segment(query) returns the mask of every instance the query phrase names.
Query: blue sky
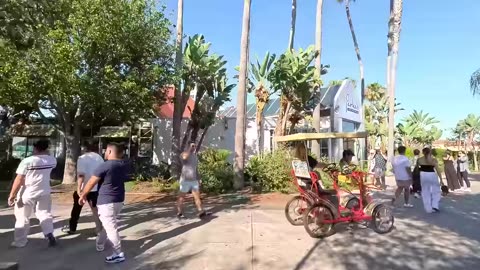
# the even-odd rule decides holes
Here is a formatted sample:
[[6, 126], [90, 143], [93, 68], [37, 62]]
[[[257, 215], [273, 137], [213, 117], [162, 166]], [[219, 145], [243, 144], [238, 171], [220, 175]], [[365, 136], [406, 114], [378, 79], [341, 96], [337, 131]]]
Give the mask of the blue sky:
[[[440, 120], [442, 128], [448, 130], [452, 128], [469, 113], [480, 114], [480, 98], [471, 96], [469, 85], [470, 75], [480, 67], [480, 36], [477, 31], [480, 24], [480, 0], [449, 1], [419, 0], [405, 0], [400, 44], [396, 95], [397, 99], [406, 110], [397, 114], [397, 120], [409, 114], [415, 109], [427, 112]], [[244, 0], [184, 0], [184, 31], [185, 35], [203, 34], [212, 45], [212, 52], [225, 55], [231, 76], [235, 74], [234, 67], [239, 64], [241, 27]], [[351, 12], [365, 67], [366, 84], [377, 82], [384, 84], [386, 76], [386, 42], [389, 1], [370, 1], [352, 3]], [[357, 62], [343, 6], [335, 0], [325, 0], [323, 15], [323, 38], [322, 63], [331, 65], [329, 73], [321, 78], [325, 82], [350, 77], [358, 80], [359, 75]], [[279, 54], [287, 50], [291, 9], [291, 0], [252, 0], [251, 15], [251, 58], [257, 57], [262, 58], [266, 51]], [[305, 48], [314, 43], [315, 29], [315, 0], [298, 0], [295, 48]], [[167, 14], [176, 23], [177, 0], [166, 0]], [[236, 101], [236, 91], [232, 99], [234, 105]], [[448, 136], [449, 130], [443, 133]]]

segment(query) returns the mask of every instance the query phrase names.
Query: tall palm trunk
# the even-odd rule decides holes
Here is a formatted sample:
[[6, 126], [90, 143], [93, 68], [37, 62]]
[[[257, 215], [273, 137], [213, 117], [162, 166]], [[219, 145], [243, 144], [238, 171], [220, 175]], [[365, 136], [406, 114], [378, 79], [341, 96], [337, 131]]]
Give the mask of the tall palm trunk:
[[[172, 140], [171, 159], [172, 165], [171, 167], [173, 176], [178, 177], [180, 173], [180, 166], [179, 155], [182, 150], [180, 145], [181, 129], [182, 118], [183, 114], [181, 82], [180, 79], [175, 86], [174, 95], [174, 108], [172, 126]], [[182, 69], [183, 63], [183, 52], [182, 48], [183, 42], [183, 0], [178, 0], [177, 30], [176, 43], [176, 50], [175, 67], [179, 73]]]
[[[287, 107], [287, 102], [286, 97], [282, 94], [280, 98], [280, 103], [284, 105], [280, 105], [279, 113], [276, 124], [275, 132], [275, 136], [282, 136], [286, 134], [286, 123], [285, 125], [284, 120], [287, 116], [288, 119], [288, 112], [286, 111]], [[292, 1], [291, 24], [288, 48], [291, 52], [294, 48], [295, 31], [296, 25], [296, 16], [297, 2], [296, 0], [292, 0]]]
[[291, 51], [294, 47], [295, 30], [296, 26], [296, 14], [297, 4], [297, 0], [292, 0], [292, 7], [291, 20], [291, 24], [289, 40], [289, 48]]
[[394, 154], [394, 125], [395, 103], [395, 97], [396, 75], [398, 58], [398, 54], [400, 38], [403, 0], [391, 0], [391, 16], [388, 39], [391, 39], [391, 48], [390, 65], [390, 69], [386, 72], [390, 72], [389, 77], [389, 110], [388, 143], [388, 155], [391, 160]]
[[354, 46], [357, 58], [359, 65], [360, 76], [361, 86], [361, 103], [363, 106], [365, 95], [365, 86], [364, 71], [364, 67], [362, 59], [360, 53], [360, 51], [353, 24], [350, 11], [350, 0], [346, 0], [345, 4], [346, 14], [350, 29]]
[[239, 80], [237, 99], [237, 115], [236, 122], [235, 141], [234, 180], [234, 187], [236, 190], [243, 188], [244, 184], [245, 146], [245, 130], [246, 98], [247, 90], [246, 92], [248, 56], [250, 24], [250, 14], [251, 0], [244, 0], [243, 22], [242, 26], [241, 47], [240, 59]]
[[[316, 15], [316, 20], [315, 43], [315, 49], [317, 56], [315, 62], [316, 74], [320, 79], [321, 73], [321, 63], [322, 41], [322, 20], [323, 4], [323, 0], [317, 0]], [[320, 132], [320, 124], [321, 118], [320, 111], [321, 113], [321, 108], [315, 111], [313, 115], [313, 126], [316, 132]], [[312, 141], [312, 151], [317, 157], [321, 157], [320, 141]]]

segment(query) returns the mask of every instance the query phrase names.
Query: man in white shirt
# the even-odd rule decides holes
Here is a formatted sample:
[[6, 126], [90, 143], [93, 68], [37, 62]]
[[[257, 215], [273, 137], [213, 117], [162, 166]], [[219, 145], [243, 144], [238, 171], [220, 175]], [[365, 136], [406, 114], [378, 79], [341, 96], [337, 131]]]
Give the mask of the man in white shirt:
[[[104, 163], [103, 158], [95, 151], [97, 150], [96, 145], [91, 142], [86, 142], [84, 147], [85, 153], [78, 158], [77, 165], [77, 190], [73, 194], [73, 207], [71, 213], [71, 217], [68, 225], [65, 225], [62, 229], [62, 231], [69, 234], [73, 234], [76, 232], [79, 219], [83, 205], [79, 205], [79, 199], [85, 185], [91, 177], [98, 166]], [[91, 209], [96, 226], [96, 233], [98, 234], [102, 229], [102, 225], [99, 219], [97, 207], [98, 191], [98, 187], [96, 184], [86, 198]]]
[[30, 216], [34, 211], [39, 221], [43, 232], [51, 247], [56, 245], [56, 240], [53, 234], [53, 218], [51, 212], [51, 194], [50, 179], [51, 171], [56, 167], [57, 163], [56, 159], [50, 155], [48, 150], [49, 144], [49, 140], [40, 140], [33, 144], [33, 155], [22, 160], [16, 171], [17, 175], [14, 181], [8, 200], [9, 205], [15, 207], [14, 211], [16, 219], [14, 237], [14, 241], [11, 246], [20, 248], [25, 247], [28, 241], [27, 238], [29, 232]]
[[411, 163], [409, 159], [405, 155], [406, 147], [400, 145], [397, 150], [398, 150], [398, 155], [394, 157], [392, 163], [392, 167], [397, 185], [397, 189], [395, 193], [395, 198], [391, 200], [393, 205], [402, 192], [404, 192], [404, 207], [410, 208], [414, 206], [410, 204], [409, 205], [410, 186], [412, 183], [412, 176]]

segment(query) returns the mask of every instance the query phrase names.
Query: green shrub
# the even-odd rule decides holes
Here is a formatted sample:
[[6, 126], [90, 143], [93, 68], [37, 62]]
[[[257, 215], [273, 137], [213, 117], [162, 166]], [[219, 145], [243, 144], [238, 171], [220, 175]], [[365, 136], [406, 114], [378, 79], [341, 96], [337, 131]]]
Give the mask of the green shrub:
[[167, 180], [170, 178], [170, 166], [166, 163], [162, 162], [158, 165], [152, 164], [152, 160], [148, 158], [140, 159], [135, 160], [134, 167], [134, 180], [142, 182], [143, 181], [151, 181], [155, 178], [161, 178]]
[[214, 149], [207, 149], [199, 154], [199, 162], [198, 169], [201, 177], [202, 183], [202, 191], [209, 193], [223, 193], [232, 189], [233, 185], [233, 169], [232, 165], [227, 161], [231, 153], [230, 151], [223, 149], [216, 150]]
[[414, 155], [414, 149], [411, 148], [407, 148], [406, 151], [405, 156], [409, 158], [409, 159], [413, 159]]
[[249, 162], [246, 168], [246, 174], [251, 183], [254, 190], [260, 192], [273, 192], [271, 191], [288, 192], [291, 188], [291, 162], [292, 160], [287, 150], [281, 149], [261, 155], [255, 156], [249, 160]]

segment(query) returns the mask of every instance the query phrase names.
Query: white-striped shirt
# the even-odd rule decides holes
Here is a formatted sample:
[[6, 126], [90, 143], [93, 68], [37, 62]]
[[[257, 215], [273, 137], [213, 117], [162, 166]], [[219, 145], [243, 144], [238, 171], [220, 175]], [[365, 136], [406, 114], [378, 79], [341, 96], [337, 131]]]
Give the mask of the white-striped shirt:
[[17, 169], [16, 173], [25, 176], [25, 189], [23, 193], [22, 198], [34, 198], [45, 195], [49, 195], [51, 191], [50, 182], [51, 171], [56, 167], [57, 163], [56, 159], [52, 156], [46, 155], [33, 155], [22, 160]]

